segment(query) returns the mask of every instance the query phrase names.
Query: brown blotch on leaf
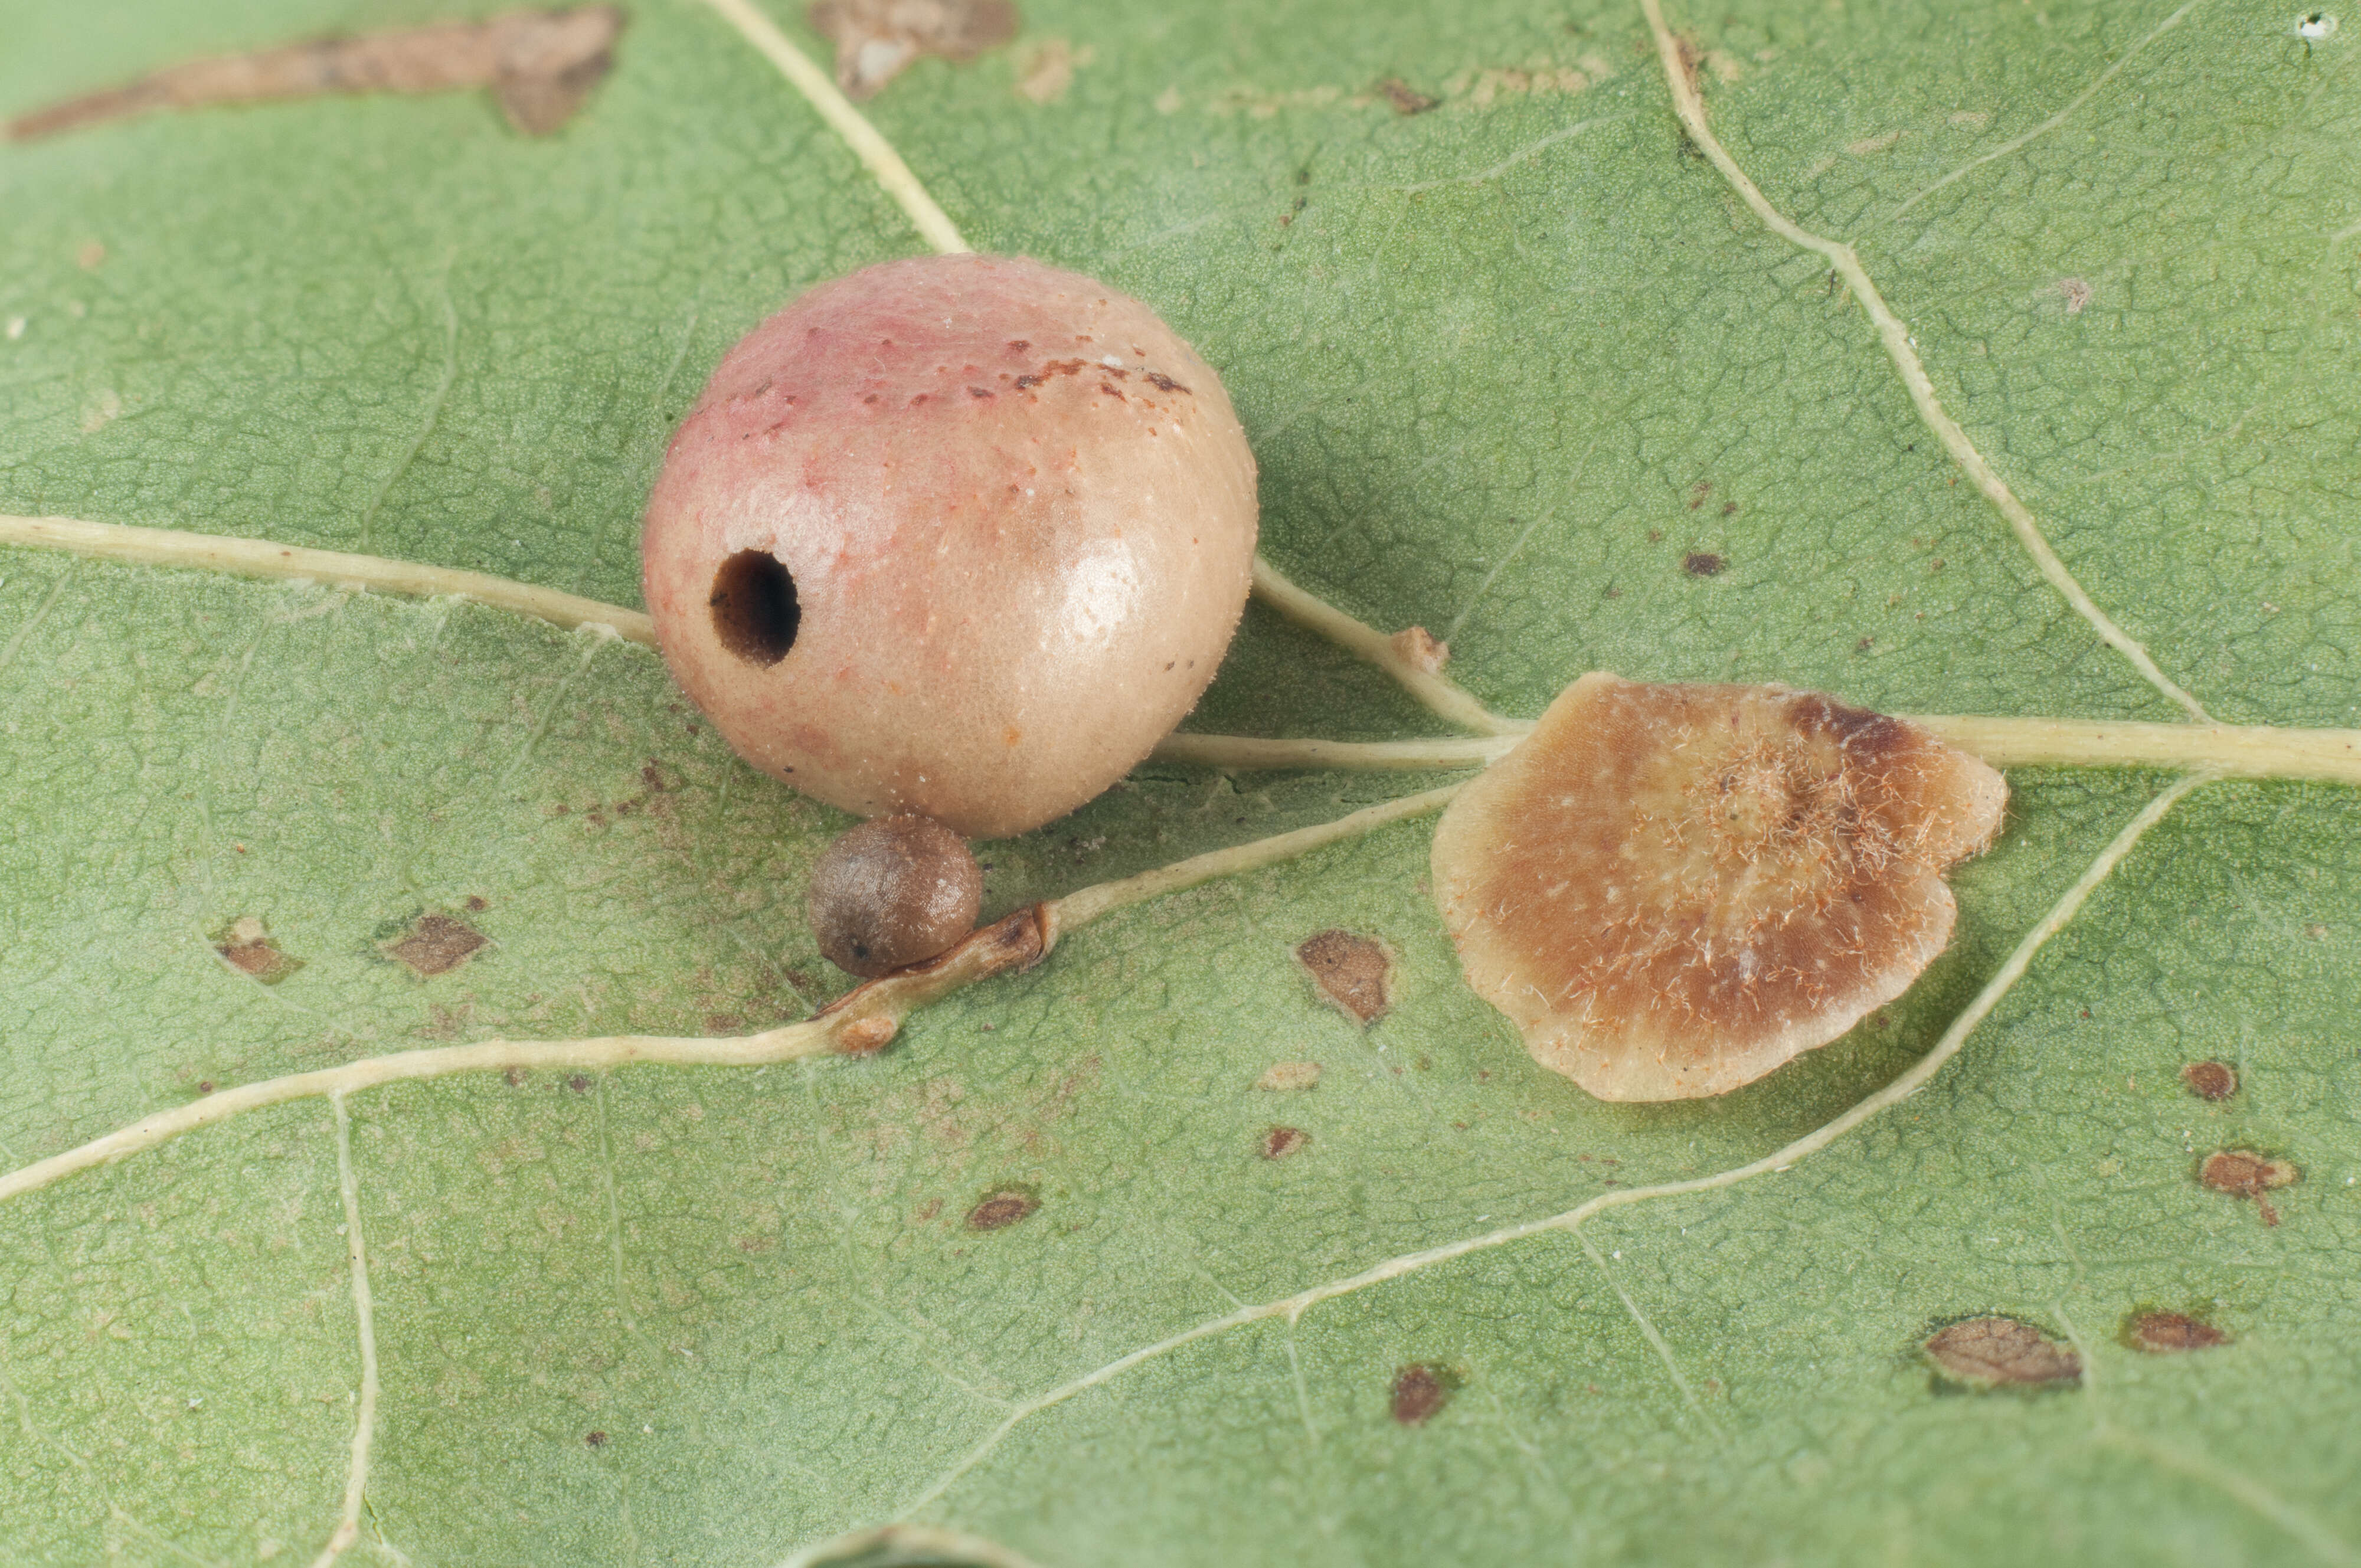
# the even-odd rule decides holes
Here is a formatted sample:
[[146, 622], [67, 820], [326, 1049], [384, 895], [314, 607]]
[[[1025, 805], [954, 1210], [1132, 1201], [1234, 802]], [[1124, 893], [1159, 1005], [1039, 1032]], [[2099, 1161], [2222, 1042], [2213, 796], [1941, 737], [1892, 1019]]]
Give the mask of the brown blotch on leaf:
[[2199, 1168], [2199, 1179], [2204, 1186], [2215, 1191], [2254, 1201], [2266, 1224], [2275, 1226], [2280, 1222], [2277, 1212], [2265, 1194], [2290, 1185], [2300, 1179], [2301, 1171], [2292, 1162], [2269, 1157], [2249, 1149], [2216, 1151], [2205, 1158]]
[[1434, 637], [1423, 626], [1412, 626], [1394, 634], [1389, 641], [1394, 652], [1411, 666], [1428, 674], [1440, 674], [1448, 663], [1450, 648], [1446, 642]]
[[304, 966], [304, 961], [285, 953], [269, 938], [264, 923], [255, 916], [242, 916], [218, 935], [214, 951], [234, 968], [262, 984], [276, 985]]
[[1275, 1125], [1267, 1129], [1260, 1141], [1261, 1158], [1273, 1161], [1283, 1159], [1302, 1148], [1310, 1140], [1310, 1135], [1301, 1128]]
[[1440, 99], [1415, 91], [1400, 78], [1389, 76], [1377, 82], [1374, 89], [1398, 115], [1408, 116], [1424, 113], [1438, 106]]
[[21, 141], [161, 110], [368, 93], [418, 94], [489, 87], [512, 127], [526, 135], [545, 135], [564, 126], [613, 66], [612, 47], [626, 20], [620, 5], [596, 5], [563, 9], [514, 12], [478, 23], [445, 23], [346, 38], [326, 38], [246, 54], [184, 61], [123, 85], [30, 112], [9, 122], [8, 136]]
[[1702, 552], [1691, 552], [1684, 556], [1683, 570], [1692, 576], [1708, 577], [1717, 576], [1725, 569], [1727, 563], [1724, 557], [1718, 554]]
[[586, 1434], [584, 1441], [588, 1446], [595, 1450], [603, 1447], [608, 1442], [607, 1434], [602, 1431], [594, 1431]]
[[1558, 698], [1518, 748], [1464, 788], [1437, 826], [1431, 859], [1434, 894], [1471, 987], [1516, 1023], [1533, 1058], [1607, 1101], [1658, 1101], [1723, 1094], [1841, 1035], [1869, 1012], [1899, 995], [1949, 942], [1956, 908], [1942, 872], [1987, 845], [2000, 826], [2007, 785], [1995, 771], [1909, 723], [1781, 686], [1642, 685], [1603, 673], [1584, 676]]
[[2219, 1102], [2228, 1099], [2236, 1092], [2238, 1086], [2237, 1075], [2233, 1068], [2220, 1061], [2190, 1062], [2181, 1069], [2180, 1077], [2191, 1092], [2207, 1102]]
[[2185, 1314], [2165, 1311], [2148, 1311], [2136, 1314], [2125, 1324], [2124, 1341], [2130, 1347], [2151, 1354], [2176, 1354], [2218, 1347], [2230, 1343], [2230, 1335], [2213, 1325]]
[[1038, 1200], [1027, 1191], [1011, 1189], [995, 1192], [978, 1202], [968, 1212], [964, 1221], [968, 1229], [982, 1232], [996, 1230], [1023, 1221], [1038, 1208]]
[[2004, 1315], [1971, 1318], [1945, 1327], [1926, 1340], [1924, 1350], [1944, 1376], [1961, 1383], [1982, 1387], [2059, 1386], [2080, 1381], [2080, 1359], [2070, 1348], [2058, 1344], [2030, 1324]]
[[1332, 929], [1314, 934], [1297, 946], [1295, 953], [1326, 998], [1356, 1022], [1366, 1026], [1389, 1009], [1390, 957], [1384, 944], [1341, 929]]
[[1266, 1070], [1257, 1080], [1254, 1086], [1257, 1091], [1286, 1091], [1308, 1090], [1317, 1085], [1323, 1069], [1320, 1063], [1312, 1061], [1298, 1061], [1277, 1064]]
[[1425, 1364], [1409, 1364], [1398, 1369], [1391, 1389], [1390, 1410], [1393, 1420], [1405, 1426], [1420, 1426], [1443, 1409], [1455, 1390], [1459, 1379], [1449, 1369]]
[[938, 55], [959, 62], [969, 60], [1016, 37], [1018, 12], [1010, 0], [817, 0], [807, 10], [809, 25], [836, 44], [835, 72], [837, 81], [849, 98], [870, 98], [921, 55]]
[[423, 979], [441, 975], [459, 967], [488, 944], [488, 939], [460, 920], [443, 914], [428, 914], [420, 917], [403, 937], [385, 946], [385, 950]]

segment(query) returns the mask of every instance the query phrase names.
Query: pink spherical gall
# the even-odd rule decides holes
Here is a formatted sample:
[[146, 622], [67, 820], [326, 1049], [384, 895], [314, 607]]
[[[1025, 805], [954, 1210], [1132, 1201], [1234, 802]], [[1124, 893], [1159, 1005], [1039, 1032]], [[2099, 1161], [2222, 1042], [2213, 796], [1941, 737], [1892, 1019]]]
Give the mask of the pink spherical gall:
[[1257, 534], [1256, 468], [1242, 429], [1214, 373], [1143, 304], [1093, 280], [1025, 259], [963, 255], [884, 263], [811, 289], [729, 353], [674, 439], [644, 518], [642, 586], [673, 674], [742, 757], [807, 793], [862, 816], [922, 813], [971, 838], [1016, 834], [1066, 814], [1117, 781], [1191, 710], [1220, 663], [1246, 598]]

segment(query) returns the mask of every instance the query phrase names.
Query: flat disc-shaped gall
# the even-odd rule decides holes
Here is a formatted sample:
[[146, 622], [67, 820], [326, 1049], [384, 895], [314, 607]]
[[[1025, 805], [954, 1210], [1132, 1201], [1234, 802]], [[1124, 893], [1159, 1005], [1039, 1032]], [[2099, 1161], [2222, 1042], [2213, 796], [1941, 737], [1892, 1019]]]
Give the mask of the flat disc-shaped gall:
[[922, 813], [972, 839], [1016, 834], [1069, 812], [1119, 779], [1191, 709], [1224, 653], [1247, 594], [1257, 532], [1256, 464], [1214, 372], [1142, 303], [1092, 280], [1021, 258], [956, 255], [884, 263], [814, 288], [758, 327], [726, 356], [674, 439], [644, 518], [642, 586], [673, 674], [743, 758], [806, 792], [862, 816]]
[[1471, 986], [1517, 1025], [1533, 1058], [1604, 1100], [1657, 1101], [1720, 1095], [1840, 1035], [1870, 1011], [1899, 995], [1949, 942], [1956, 908], [1943, 872], [1987, 845], [1999, 828], [2007, 791], [2000, 773], [1908, 723], [1777, 685], [1646, 685], [1593, 673], [1563, 692], [1526, 740], [1455, 797], [1438, 827], [1432, 851], [1434, 894]]

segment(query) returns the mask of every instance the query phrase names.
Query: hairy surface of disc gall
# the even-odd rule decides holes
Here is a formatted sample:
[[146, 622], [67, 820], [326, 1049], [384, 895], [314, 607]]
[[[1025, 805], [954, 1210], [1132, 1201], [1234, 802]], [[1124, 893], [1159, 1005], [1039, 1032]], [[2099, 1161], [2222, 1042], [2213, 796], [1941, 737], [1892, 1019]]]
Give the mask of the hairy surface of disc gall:
[[864, 816], [920, 812], [971, 838], [1015, 834], [1070, 812], [1125, 774], [1191, 708], [1222, 659], [1246, 597], [1257, 532], [1256, 469], [1242, 430], [1215, 374], [1144, 305], [1093, 280], [1025, 259], [961, 255], [885, 263], [816, 287], [762, 324], [727, 356], [673, 441], [644, 519], [642, 582], [658, 638], [675, 678], [746, 760], [813, 795]]
[[1445, 811], [1432, 850], [1436, 897], [1471, 985], [1518, 1025], [1533, 1057], [1605, 1100], [1654, 1101], [1722, 1094], [1842, 1034], [1869, 1011], [1898, 995], [1948, 943], [1956, 908], [1943, 870], [1989, 843], [2000, 824], [2007, 787], [1995, 771], [1908, 723], [1777, 685], [1644, 685], [1595, 673], [1569, 686], [1514, 752], [1470, 784]]

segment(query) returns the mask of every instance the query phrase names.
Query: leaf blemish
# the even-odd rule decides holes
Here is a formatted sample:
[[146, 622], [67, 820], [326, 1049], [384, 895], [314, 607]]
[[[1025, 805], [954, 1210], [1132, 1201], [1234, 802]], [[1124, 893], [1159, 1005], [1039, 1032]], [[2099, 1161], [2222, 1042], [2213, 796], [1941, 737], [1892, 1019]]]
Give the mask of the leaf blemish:
[[305, 962], [284, 952], [269, 938], [265, 923], [256, 916], [242, 916], [215, 936], [215, 952], [238, 971], [265, 985], [275, 985], [303, 967]]
[[1445, 1407], [1462, 1380], [1451, 1368], [1424, 1364], [1410, 1364], [1399, 1368], [1391, 1387], [1390, 1415], [1400, 1425], [1411, 1427], [1421, 1426]]
[[1267, 1129], [1261, 1140], [1259, 1152], [1262, 1158], [1268, 1161], [1281, 1160], [1302, 1148], [1310, 1140], [1310, 1135], [1301, 1129], [1289, 1126], [1275, 1125]]
[[1039, 1201], [1031, 1191], [1016, 1187], [995, 1191], [973, 1205], [965, 1217], [966, 1227], [972, 1231], [989, 1232], [1013, 1225], [1029, 1217], [1039, 1207]]
[[1988, 1315], [1963, 1320], [1940, 1329], [1926, 1341], [1923, 1348], [1942, 1378], [1972, 1388], [2065, 1387], [2080, 1384], [2080, 1357], [2070, 1348], [2058, 1344], [2031, 1324], [2006, 1316]]
[[423, 979], [436, 977], [459, 967], [489, 944], [488, 938], [462, 921], [451, 916], [431, 913], [420, 916], [401, 938], [385, 946], [385, 951]]
[[2125, 1322], [2123, 1338], [2129, 1347], [2150, 1354], [2166, 1354], [2215, 1348], [2231, 1343], [2231, 1336], [2215, 1326], [2186, 1314], [2158, 1310], [2136, 1314]]
[[2203, 1160], [2198, 1172], [2201, 1183], [2213, 1191], [2254, 1201], [2266, 1225], [2278, 1226], [2279, 1213], [2264, 1194], [2290, 1186], [2301, 1178], [2301, 1169], [2290, 1161], [2269, 1157], [2250, 1149], [2219, 1150]]
[[2202, 1100], [2217, 1102], [2228, 1099], [2237, 1091], [2238, 1079], [2235, 1069], [2226, 1064], [2211, 1060], [2189, 1063], [2182, 1069], [2180, 1076], [2190, 1091]]
[[1727, 565], [1726, 558], [1718, 554], [1706, 552], [1692, 552], [1686, 554], [1683, 561], [1683, 570], [1689, 576], [1699, 577], [1710, 577], [1719, 575]]
[[479, 23], [443, 23], [348, 38], [325, 38], [241, 55], [183, 61], [126, 84], [33, 111], [8, 123], [8, 137], [19, 142], [163, 110], [376, 92], [413, 95], [490, 86], [511, 126], [526, 136], [547, 135], [568, 121], [613, 65], [612, 47], [625, 22], [620, 6], [601, 5], [567, 9], [516, 12]]
[[1364, 1027], [1389, 1011], [1391, 959], [1384, 944], [1341, 929], [1329, 929], [1307, 938], [1295, 948], [1295, 956], [1311, 975], [1325, 999]]
[[1017, 29], [1017, 11], [1007, 0], [817, 0], [807, 11], [809, 26], [836, 43], [836, 82], [850, 98], [870, 98], [922, 55], [937, 55], [954, 61], [967, 61], [1014, 38]]

